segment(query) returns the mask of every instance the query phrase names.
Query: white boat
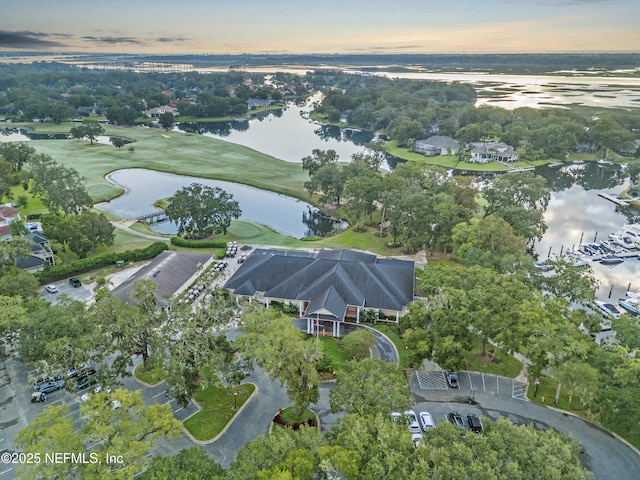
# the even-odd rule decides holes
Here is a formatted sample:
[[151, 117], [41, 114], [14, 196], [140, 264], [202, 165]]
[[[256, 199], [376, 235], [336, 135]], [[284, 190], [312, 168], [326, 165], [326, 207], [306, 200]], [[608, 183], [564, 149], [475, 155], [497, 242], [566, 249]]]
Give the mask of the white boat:
[[597, 300], [595, 302], [596, 306], [606, 317], [613, 318], [619, 318], [621, 313], [616, 306], [610, 303], [605, 302]]
[[620, 307], [629, 313], [634, 316], [640, 316], [640, 298], [627, 297], [619, 299], [618, 304]]
[[624, 262], [624, 259], [615, 255], [605, 255], [600, 258], [600, 263], [606, 265], [616, 265]]
[[632, 249], [636, 248], [634, 243], [629, 236], [622, 234], [609, 234], [609, 239], [615, 244], [628, 249]]
[[600, 165], [606, 166], [610, 166], [614, 164], [612, 161], [610, 161], [603, 159], [598, 159], [596, 163]]

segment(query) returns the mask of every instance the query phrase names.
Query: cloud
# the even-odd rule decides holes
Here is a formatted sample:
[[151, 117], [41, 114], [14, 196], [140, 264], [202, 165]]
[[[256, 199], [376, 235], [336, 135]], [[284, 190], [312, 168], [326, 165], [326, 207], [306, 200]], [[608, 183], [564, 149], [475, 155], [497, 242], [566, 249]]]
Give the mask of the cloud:
[[0, 48], [30, 49], [33, 48], [49, 48], [62, 46], [65, 45], [59, 42], [45, 39], [47, 37], [53, 36], [66, 38], [66, 34], [48, 34], [40, 32], [22, 31], [15, 32], [0, 30]]
[[92, 41], [97, 43], [116, 44], [131, 44], [140, 45], [143, 43], [139, 40], [131, 37], [113, 37], [109, 36], [105, 37], [83, 36], [82, 38], [85, 40]]
[[552, 1], [546, 0], [548, 1], [538, 1], [534, 3], [537, 5], [556, 7], [574, 6], [595, 4], [610, 3], [610, 0], [560, 0]]
[[164, 43], [184, 42], [188, 40], [187, 39], [180, 37], [160, 37], [155, 40], [162, 43]]

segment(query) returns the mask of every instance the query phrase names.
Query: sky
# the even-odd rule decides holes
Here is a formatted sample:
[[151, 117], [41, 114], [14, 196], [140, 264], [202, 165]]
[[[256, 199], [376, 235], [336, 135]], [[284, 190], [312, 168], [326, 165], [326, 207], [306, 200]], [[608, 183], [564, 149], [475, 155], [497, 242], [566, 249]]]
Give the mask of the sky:
[[83, 0], [30, 0], [25, 2], [6, 1], [0, 10], [0, 52], [44, 51], [53, 53], [82, 52], [157, 54], [199, 54], [382, 53], [527, 53], [560, 52], [640, 52], [640, 0], [322, 0], [318, 1], [296, 0], [104, 0], [99, 2]]

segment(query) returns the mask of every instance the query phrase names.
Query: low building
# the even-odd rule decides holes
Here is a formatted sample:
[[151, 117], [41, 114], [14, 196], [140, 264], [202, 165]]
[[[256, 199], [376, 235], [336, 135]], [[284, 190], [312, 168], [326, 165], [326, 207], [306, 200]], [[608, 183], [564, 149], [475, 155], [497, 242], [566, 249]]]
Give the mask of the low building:
[[55, 258], [49, 240], [39, 232], [33, 232], [23, 236], [31, 241], [31, 250], [29, 255], [17, 258], [16, 267], [27, 271], [34, 272], [43, 270], [48, 265], [55, 265]]
[[177, 108], [173, 106], [169, 105], [165, 105], [163, 106], [157, 107], [149, 109], [144, 112], [147, 117], [152, 118], [160, 118], [163, 114], [167, 113], [171, 113], [175, 116], [180, 116]]
[[9, 225], [12, 221], [21, 219], [20, 211], [11, 204], [5, 204], [0, 206], [0, 236], [7, 235], [9, 232]]
[[270, 106], [274, 103], [274, 101], [269, 99], [263, 99], [249, 98], [247, 101], [247, 106], [249, 110], [257, 108], [269, 107]]
[[405, 314], [408, 304], [414, 300], [415, 262], [380, 257], [366, 253], [343, 249], [314, 252], [256, 249], [244, 262], [226, 283], [225, 287], [235, 294], [253, 300], [257, 300], [268, 306], [274, 301], [298, 306], [299, 317], [307, 319], [307, 333], [315, 333], [328, 322], [332, 327], [332, 336], [340, 337], [340, 325], [348, 317], [359, 323], [362, 310], [374, 310], [380, 318], [386, 317], [396, 322]]
[[440, 155], [456, 155], [461, 148], [458, 142], [451, 137], [447, 136], [434, 135], [424, 140], [416, 140], [414, 144], [413, 149], [415, 152], [422, 153], [429, 156]]
[[513, 147], [504, 143], [492, 141], [488, 142], [476, 143], [471, 144], [471, 156], [468, 162], [475, 163], [487, 163], [492, 161], [503, 162], [512, 162], [518, 160], [518, 156]]
[[166, 309], [170, 306], [167, 299], [180, 293], [197, 279], [201, 272], [212, 262], [213, 258], [210, 254], [191, 253], [166, 250], [156, 257], [148, 264], [136, 272], [124, 282], [116, 287], [113, 291], [113, 296], [129, 304], [133, 303], [130, 296], [134, 289], [135, 282], [142, 279], [152, 279], [157, 285], [155, 293], [160, 307]]

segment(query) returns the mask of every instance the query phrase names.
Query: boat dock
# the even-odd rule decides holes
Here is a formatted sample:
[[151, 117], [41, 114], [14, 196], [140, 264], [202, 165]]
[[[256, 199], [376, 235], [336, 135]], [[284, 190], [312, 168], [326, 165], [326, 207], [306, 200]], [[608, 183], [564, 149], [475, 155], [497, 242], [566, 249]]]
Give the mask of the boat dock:
[[620, 206], [626, 206], [630, 205], [626, 201], [608, 194], [600, 192], [597, 195]]
[[143, 223], [156, 223], [168, 220], [168, 218], [164, 210], [160, 210], [144, 215], [140, 216], [136, 218], [137, 221]]

